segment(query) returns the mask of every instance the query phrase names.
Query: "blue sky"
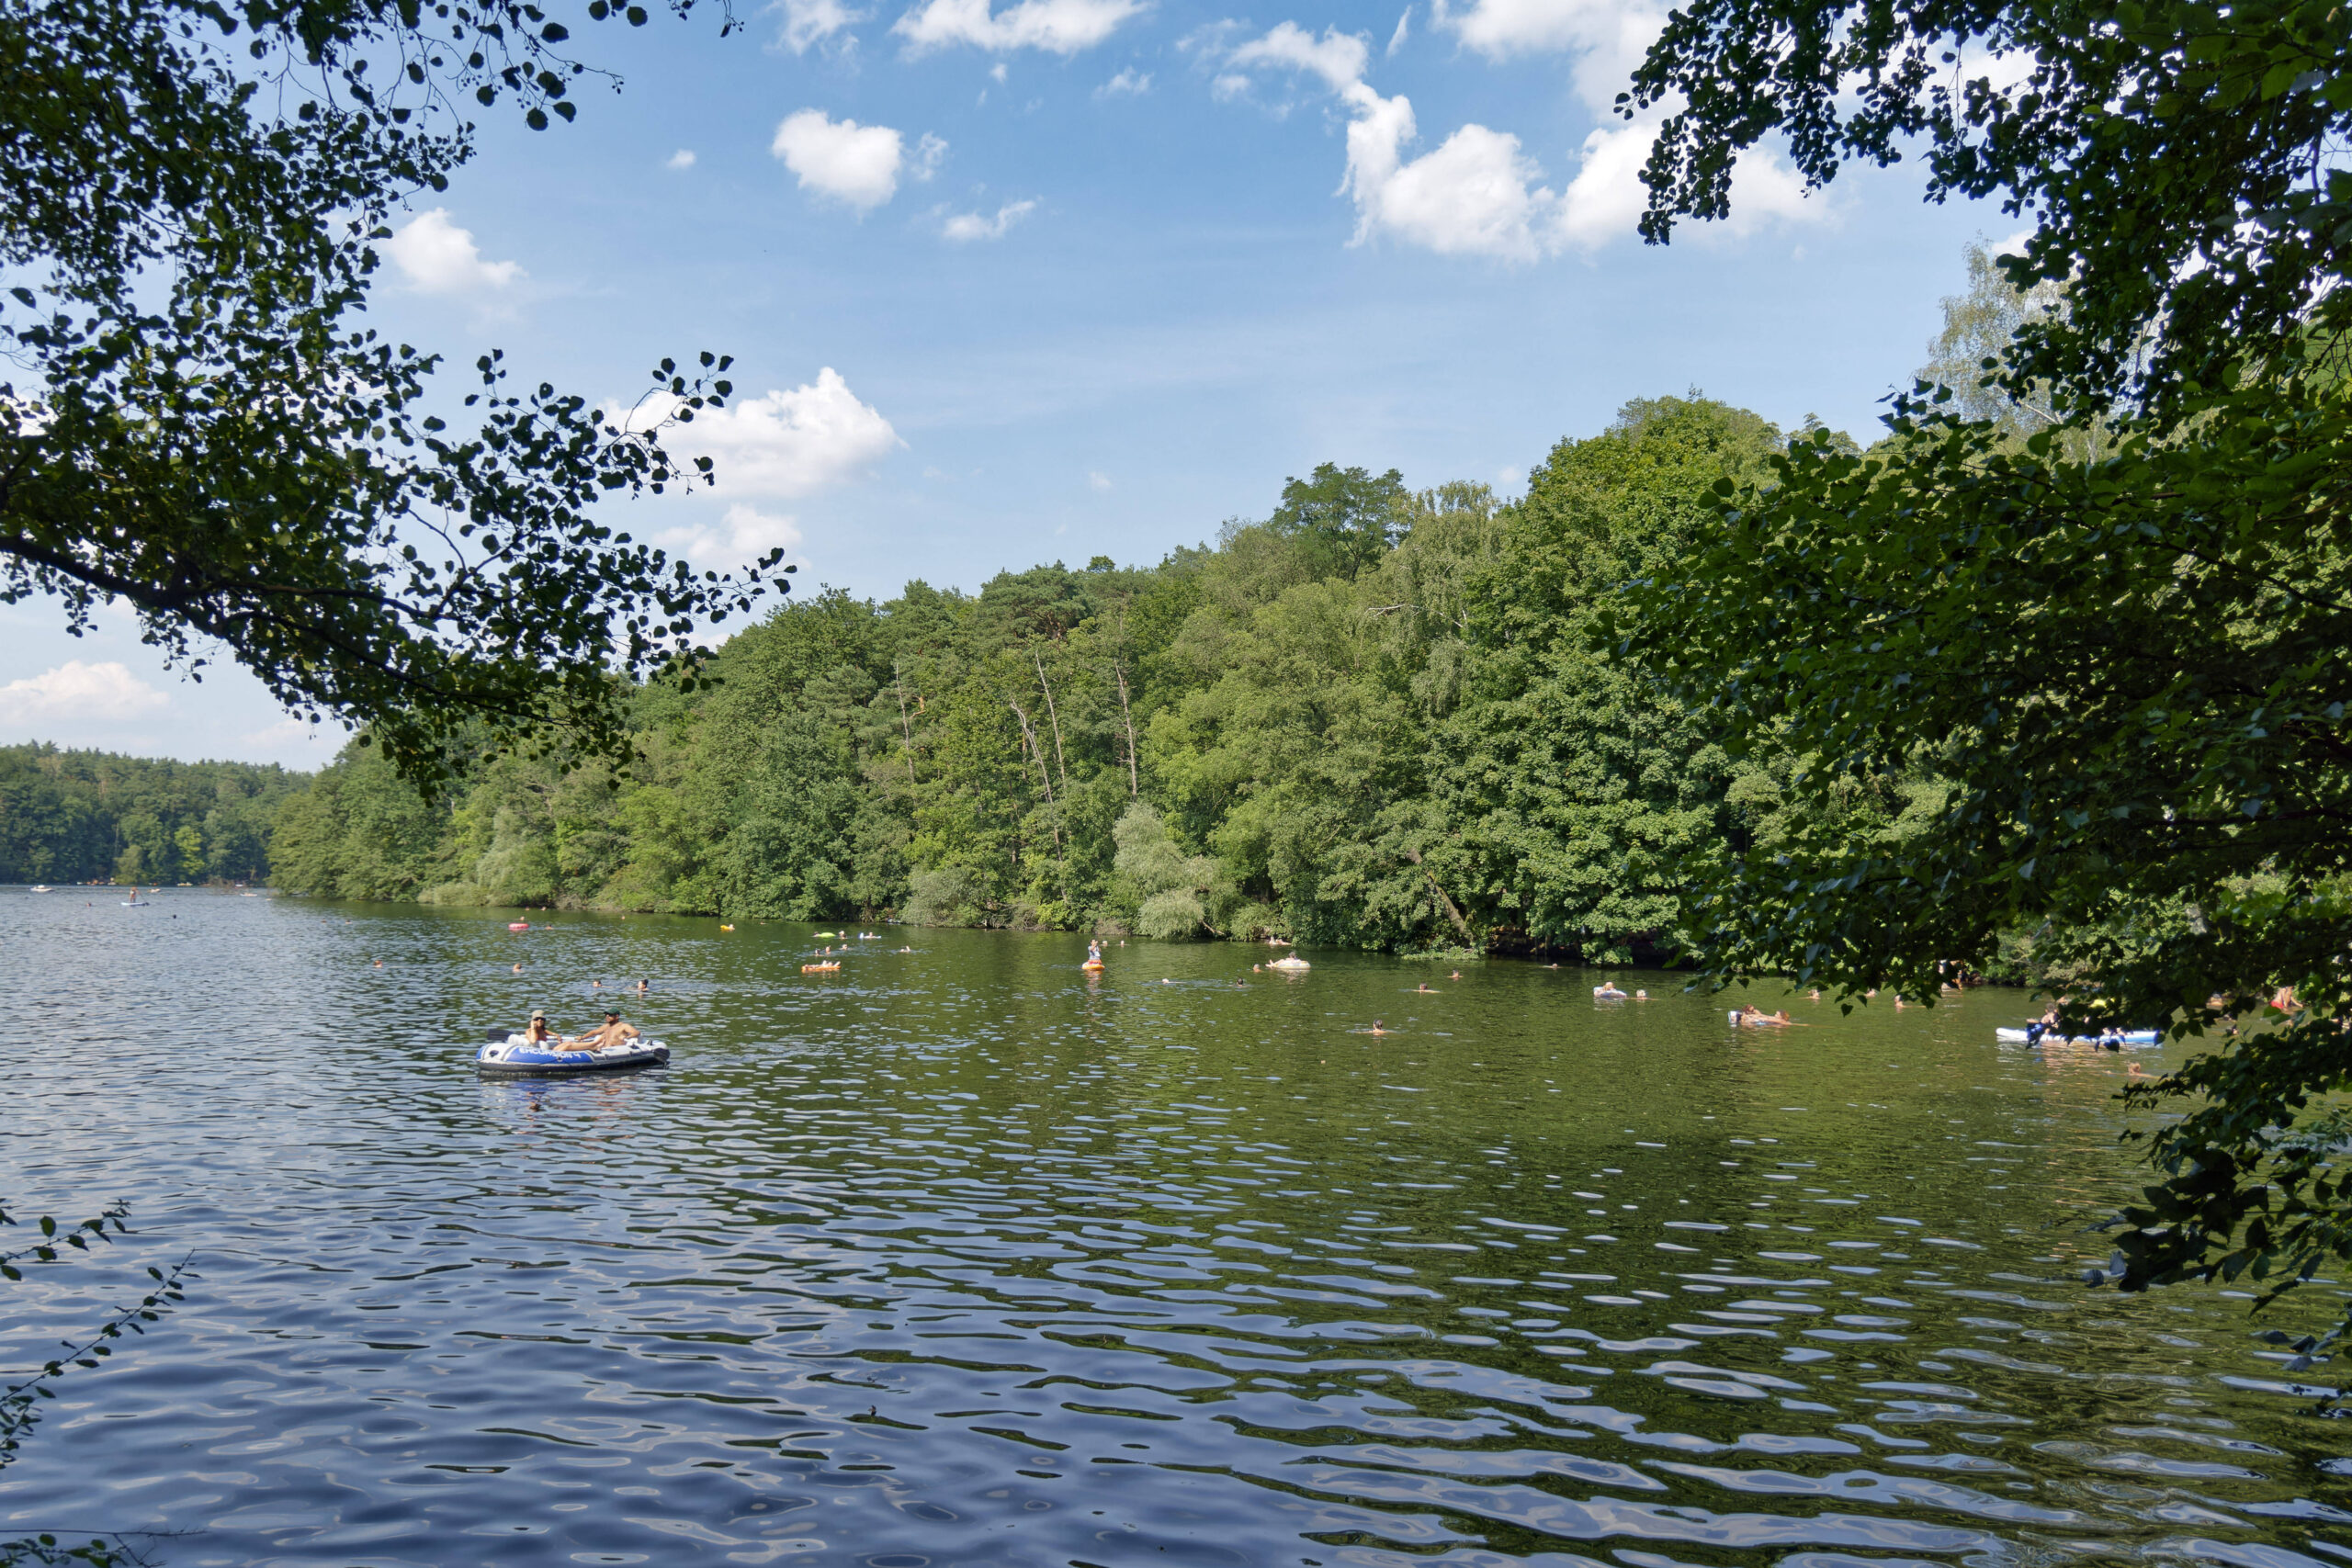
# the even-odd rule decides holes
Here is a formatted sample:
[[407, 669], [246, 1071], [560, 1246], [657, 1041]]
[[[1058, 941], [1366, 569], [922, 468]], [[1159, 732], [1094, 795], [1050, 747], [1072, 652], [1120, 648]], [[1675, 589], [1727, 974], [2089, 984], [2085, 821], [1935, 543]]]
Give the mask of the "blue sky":
[[[1249, 12], [1140, 0], [790, 0], [759, 10], [746, 0], [742, 32], [720, 40], [716, 12], [574, 28], [580, 58], [621, 72], [624, 89], [582, 91], [578, 122], [537, 134], [490, 110], [475, 162], [401, 222], [370, 312], [379, 326], [464, 366], [494, 344], [522, 374], [605, 400], [633, 399], [656, 360], [710, 348], [736, 355], [737, 408], [695, 431], [720, 468], [718, 493], [627, 504], [624, 525], [717, 566], [784, 544], [802, 583], [887, 596], [910, 577], [971, 589], [1000, 569], [1103, 554], [1138, 563], [1271, 509], [1283, 479], [1326, 460], [1399, 470], [1414, 487], [1468, 478], [1511, 493], [1556, 440], [1598, 433], [1627, 398], [1700, 389], [1791, 424], [1812, 412], [1868, 439], [1881, 398], [1919, 365], [1970, 239], [2018, 227], [1993, 208], [1925, 205], [1911, 170], [1851, 170], [1810, 197], [1771, 156], [1743, 167], [1735, 220], [1645, 247], [1634, 231], [1646, 130], [1607, 112], [1662, 13], [1646, 0], [1500, 0]], [[342, 739], [306, 739], [241, 671], [189, 685], [163, 667], [119, 613], [77, 643], [47, 604], [0, 607], [0, 739], [318, 765]]]

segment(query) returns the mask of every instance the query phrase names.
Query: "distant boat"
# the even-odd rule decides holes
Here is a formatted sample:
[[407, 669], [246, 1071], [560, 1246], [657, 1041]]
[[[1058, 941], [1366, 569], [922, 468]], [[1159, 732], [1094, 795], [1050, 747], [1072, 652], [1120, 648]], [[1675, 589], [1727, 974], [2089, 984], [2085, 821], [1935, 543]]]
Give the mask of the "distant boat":
[[45, 885], [38, 885], [30, 887], [28, 891], [34, 894], [46, 894], [51, 892], [52, 888]]
[[131, 908], [148, 907], [153, 901], [140, 898], [138, 887], [135, 884], [131, 890], [132, 896], [130, 899], [123, 901], [123, 907]]

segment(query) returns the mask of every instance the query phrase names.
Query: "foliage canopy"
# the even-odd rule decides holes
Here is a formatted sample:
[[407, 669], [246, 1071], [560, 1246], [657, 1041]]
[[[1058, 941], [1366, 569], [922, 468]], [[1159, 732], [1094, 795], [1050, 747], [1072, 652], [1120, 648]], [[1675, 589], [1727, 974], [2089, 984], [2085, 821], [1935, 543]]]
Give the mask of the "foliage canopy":
[[499, 354], [482, 356], [461, 432], [430, 388], [439, 357], [357, 326], [393, 210], [413, 193], [442, 189], [472, 144], [458, 101], [515, 100], [535, 127], [577, 112], [569, 94], [586, 68], [559, 54], [568, 30], [520, 0], [455, 8], [373, 0], [9, 0], [0, 21], [0, 254], [17, 280], [0, 307], [0, 345], [17, 375], [0, 388], [0, 603], [54, 594], [77, 632], [102, 601], [119, 598], [138, 611], [146, 637], [196, 675], [223, 648], [298, 714], [359, 723], [409, 776], [428, 784], [445, 775], [460, 730], [618, 757], [627, 744], [615, 679], [692, 671], [700, 624], [746, 610], [776, 578], [775, 555], [739, 575], [695, 571], [600, 521], [599, 502], [697, 483], [711, 465], [673, 460], [662, 439], [730, 392], [719, 357], [659, 365], [648, 392], [658, 418], [610, 421], [584, 397], [513, 378]]
[[[1867, 456], [1801, 442], [1756, 483], [1721, 483], [1722, 528], [1691, 558], [1650, 574], [1597, 632], [1717, 718], [1731, 751], [1792, 758], [1772, 832], [1692, 856], [1691, 919], [1717, 978], [1781, 968], [1855, 993], [1885, 984], [1931, 995], [1942, 962], [1984, 962], [2005, 925], [2040, 923], [2039, 944], [2075, 976], [2062, 1018], [2228, 1034], [2138, 1099], [2187, 1101], [2146, 1137], [2157, 1179], [2123, 1216], [2124, 1288], [2219, 1276], [2283, 1291], [2352, 1251], [2346, 1089], [2352, 1087], [2352, 840], [2345, 832], [2352, 790], [2352, 592], [2345, 535], [2352, 422], [2340, 360], [2352, 309], [2341, 286], [2352, 180], [2339, 160], [2352, 86], [2341, 70], [2352, 14], [2324, 4], [1821, 4], [1812, 0], [1702, 0], [1675, 16], [1639, 73], [1628, 107], [1686, 94], [1648, 164], [1650, 238], [1665, 240], [1677, 216], [1720, 217], [1738, 152], [1783, 133], [1809, 180], [1826, 183], [1847, 156], [1892, 163], [1911, 137], [1926, 142], [1930, 197], [1996, 195], [2039, 221], [2021, 255], [1999, 260], [2017, 298], [2013, 337], [1977, 373], [1898, 399], [1890, 437]], [[2007, 413], [2040, 400], [2046, 413], [2030, 436]]]

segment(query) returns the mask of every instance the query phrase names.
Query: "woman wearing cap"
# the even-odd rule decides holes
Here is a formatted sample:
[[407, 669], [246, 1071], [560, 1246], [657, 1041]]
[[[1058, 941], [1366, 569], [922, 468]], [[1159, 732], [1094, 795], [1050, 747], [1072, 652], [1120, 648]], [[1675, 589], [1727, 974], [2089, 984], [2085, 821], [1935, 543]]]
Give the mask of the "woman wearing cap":
[[563, 1042], [549, 1027], [544, 1011], [534, 1010], [525, 1034], [525, 1043], [529, 1046], [549, 1049], [563, 1049]]

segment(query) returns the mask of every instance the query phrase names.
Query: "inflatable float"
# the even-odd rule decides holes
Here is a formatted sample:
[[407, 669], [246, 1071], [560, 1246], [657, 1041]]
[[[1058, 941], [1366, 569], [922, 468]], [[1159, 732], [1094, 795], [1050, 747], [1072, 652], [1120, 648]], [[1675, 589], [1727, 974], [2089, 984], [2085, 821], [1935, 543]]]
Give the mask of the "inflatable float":
[[835, 961], [805, 964], [800, 967], [803, 974], [836, 972], [842, 968], [841, 962]]
[[1307, 961], [1295, 955], [1288, 955], [1268, 962], [1264, 966], [1271, 970], [1288, 970], [1302, 971], [1312, 967]]
[[559, 1052], [528, 1044], [522, 1034], [516, 1032], [502, 1042], [484, 1044], [478, 1053], [475, 1065], [483, 1076], [497, 1077], [574, 1076], [627, 1070], [665, 1064], [670, 1060], [669, 1047], [661, 1043], [639, 1038], [617, 1046], [589, 1052]]
[[517, 921], [508, 923], [507, 929], [511, 931], [526, 931], [530, 928], [527, 921]]
[[[2058, 1044], [2093, 1046], [2109, 1045], [2153, 1046], [2160, 1043], [2159, 1031], [2143, 1030], [2090, 1037], [2064, 1037], [2051, 1033], [2042, 1034], [2039, 1043], [2044, 1045]], [[2028, 1030], [2023, 1028], [1997, 1028], [1996, 1033], [1998, 1042], [2011, 1043], [2035, 1043]]]

